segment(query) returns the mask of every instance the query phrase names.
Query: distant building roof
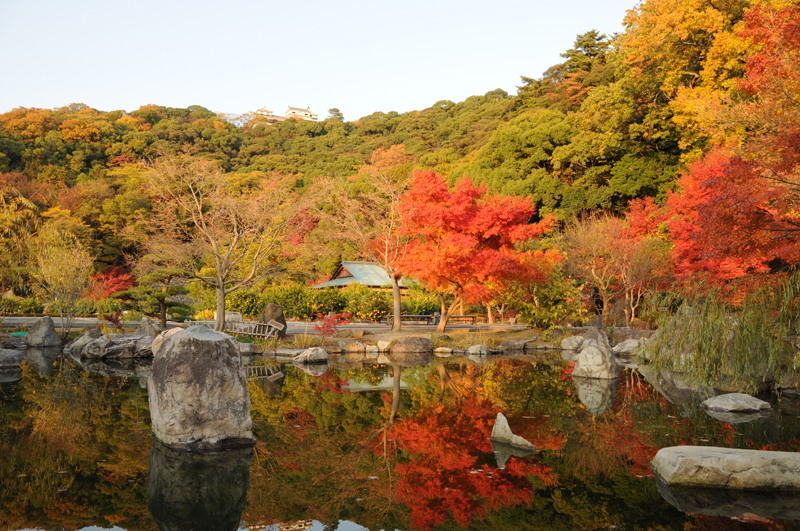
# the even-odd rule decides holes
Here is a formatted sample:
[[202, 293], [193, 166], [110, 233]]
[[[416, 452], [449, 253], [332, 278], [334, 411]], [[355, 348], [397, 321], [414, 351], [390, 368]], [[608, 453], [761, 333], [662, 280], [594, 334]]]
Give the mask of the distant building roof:
[[[319, 284], [312, 288], [343, 287], [351, 283], [355, 283], [370, 287], [392, 287], [391, 279], [382, 267], [372, 262], [348, 261], [343, 261], [336, 269], [330, 280]], [[402, 278], [400, 282], [401, 287], [405, 287]]]

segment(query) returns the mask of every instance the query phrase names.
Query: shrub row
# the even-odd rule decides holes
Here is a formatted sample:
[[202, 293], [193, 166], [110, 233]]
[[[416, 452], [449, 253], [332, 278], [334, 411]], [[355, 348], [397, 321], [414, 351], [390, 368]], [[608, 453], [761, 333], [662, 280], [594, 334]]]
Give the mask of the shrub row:
[[[358, 285], [352, 285], [342, 289], [314, 289], [300, 284], [269, 287], [260, 292], [256, 290], [239, 290], [228, 295], [226, 299], [226, 310], [240, 312], [244, 317], [256, 318], [268, 303], [280, 304], [286, 316], [303, 320], [316, 318], [317, 314], [341, 313], [347, 312], [352, 315], [351, 319], [364, 321], [377, 322], [384, 320], [393, 310], [393, 301], [391, 292], [380, 292]], [[422, 296], [404, 297], [402, 311], [408, 314], [430, 314], [438, 310], [438, 306]]]

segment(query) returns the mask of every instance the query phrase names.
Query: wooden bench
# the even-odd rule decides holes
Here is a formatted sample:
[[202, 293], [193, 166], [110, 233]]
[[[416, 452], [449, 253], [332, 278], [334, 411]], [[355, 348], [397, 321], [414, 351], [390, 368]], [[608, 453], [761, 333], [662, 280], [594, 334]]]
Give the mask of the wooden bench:
[[284, 329], [284, 325], [274, 320], [272, 320], [266, 323], [247, 321], [230, 321], [226, 323], [226, 327], [229, 333], [237, 337], [247, 337], [267, 339], [273, 336], [277, 336], [278, 332]]
[[[434, 316], [430, 315], [401, 315], [400, 318], [401, 322], [430, 324], [434, 321]], [[386, 316], [386, 321], [388, 325], [392, 325], [395, 315], [391, 314]]]

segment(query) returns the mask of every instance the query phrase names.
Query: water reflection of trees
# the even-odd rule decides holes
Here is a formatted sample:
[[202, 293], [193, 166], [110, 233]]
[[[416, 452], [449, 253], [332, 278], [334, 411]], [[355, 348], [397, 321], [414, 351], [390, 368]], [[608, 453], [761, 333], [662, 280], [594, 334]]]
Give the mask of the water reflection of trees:
[[107, 527], [111, 524], [119, 524], [130, 529], [150, 529], [154, 527], [147, 511], [144, 487], [150, 441], [149, 415], [146, 394], [139, 389], [135, 379], [101, 379], [78, 370], [67, 361], [60, 360], [49, 377], [40, 377], [29, 364], [23, 364], [23, 379], [12, 386], [3, 386], [0, 449], [0, 474], [3, 478], [0, 489], [0, 527], [12, 529], [23, 527], [79, 528], [92, 524]]

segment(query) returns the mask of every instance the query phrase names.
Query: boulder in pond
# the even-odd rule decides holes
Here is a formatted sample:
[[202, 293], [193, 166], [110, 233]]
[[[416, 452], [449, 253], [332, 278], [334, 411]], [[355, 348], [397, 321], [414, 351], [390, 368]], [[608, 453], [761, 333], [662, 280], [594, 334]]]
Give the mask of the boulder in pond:
[[311, 347], [294, 356], [293, 362], [297, 364], [304, 364], [327, 363], [328, 359], [328, 352], [324, 349], [320, 347]]
[[23, 341], [16, 337], [10, 334], [0, 333], [0, 348], [5, 349], [27, 349], [27, 344]]
[[88, 330], [78, 337], [66, 345], [65, 350], [70, 354], [77, 357], [81, 357], [82, 352], [86, 345], [99, 338], [102, 334], [101, 328], [93, 328]]
[[144, 316], [141, 317], [139, 326], [134, 333], [137, 335], [148, 336], [154, 338], [158, 336], [163, 330], [158, 323]]
[[268, 303], [262, 311], [258, 319], [258, 322], [263, 323], [268, 323], [271, 321], [275, 321], [283, 325], [283, 329], [277, 331], [276, 333], [278, 338], [282, 338], [286, 336], [287, 324], [284, 313], [280, 305], [273, 303]]
[[609, 339], [606, 333], [602, 330], [594, 327], [590, 327], [584, 332], [583, 337], [586, 340], [593, 340], [597, 342], [597, 343], [606, 347], [610, 350], [611, 348], [611, 344]]
[[363, 343], [355, 341], [343, 341], [338, 344], [343, 354], [350, 353], [365, 353], [366, 349], [365, 345]]
[[674, 486], [755, 490], [775, 490], [796, 491], [800, 490], [800, 453], [690, 446], [678, 446], [660, 449], [651, 463], [652, 468], [657, 476], [667, 485]]
[[710, 398], [701, 403], [700, 407], [712, 411], [725, 412], [748, 413], [771, 409], [770, 404], [764, 401], [743, 393], [728, 393]]
[[22, 351], [6, 349], [0, 349], [0, 370], [16, 369], [19, 368], [24, 358], [23, 352]]
[[562, 350], [569, 350], [578, 351], [581, 349], [584, 339], [582, 336], [571, 336], [565, 338], [561, 341], [560, 346]]
[[522, 351], [526, 348], [527, 340], [504, 340], [500, 347], [504, 351]]
[[469, 347], [466, 351], [466, 355], [479, 356], [485, 356], [489, 354], [489, 351], [487, 347], [483, 345], [474, 345]]
[[574, 369], [572, 373], [573, 377], [580, 377], [610, 380], [618, 378], [617, 368], [612, 355], [593, 346], [590, 346], [581, 350], [576, 360]]
[[250, 400], [244, 368], [241, 364], [236, 340], [226, 334], [215, 331], [205, 325], [196, 325], [172, 334], [163, 341], [154, 357], [148, 381], [148, 392], [153, 433], [157, 439], [171, 447], [191, 451], [216, 451], [229, 448], [253, 446], [255, 442], [252, 432], [252, 421], [250, 417]]
[[110, 334], [103, 335], [85, 345], [81, 351], [81, 356], [91, 358], [110, 358], [121, 359], [145, 357], [149, 357], [152, 353], [152, 345], [154, 341], [153, 337], [134, 334]]
[[391, 353], [394, 354], [402, 352], [405, 353], [420, 353], [433, 352], [433, 343], [430, 339], [422, 337], [402, 337], [395, 342], [391, 347]]
[[453, 355], [453, 349], [448, 347], [439, 347], [434, 350], [434, 355], [437, 357], [443, 358], [450, 357]]
[[38, 319], [36, 323], [32, 326], [25, 337], [25, 342], [28, 346], [45, 347], [58, 347], [62, 346], [62, 340], [60, 335], [56, 332], [53, 320], [50, 316], [45, 316]]
[[639, 339], [628, 339], [614, 346], [611, 350], [617, 355], [623, 357], [631, 357], [636, 356], [640, 343]]
[[534, 445], [522, 437], [513, 434], [508, 424], [507, 418], [499, 411], [490, 437], [490, 441], [504, 444], [518, 449], [535, 451], [536, 449]]
[[392, 343], [391, 341], [384, 340], [380, 340], [378, 341], [377, 342], [377, 346], [380, 352], [389, 352], [391, 347]]
[[245, 356], [255, 356], [255, 345], [251, 343], [237, 343], [240, 355]]
[[154, 338], [151, 347], [152, 355], [156, 355], [157, 351], [161, 346], [165, 340], [173, 334], [183, 330], [182, 328], [176, 328], [170, 328], [164, 331]]

